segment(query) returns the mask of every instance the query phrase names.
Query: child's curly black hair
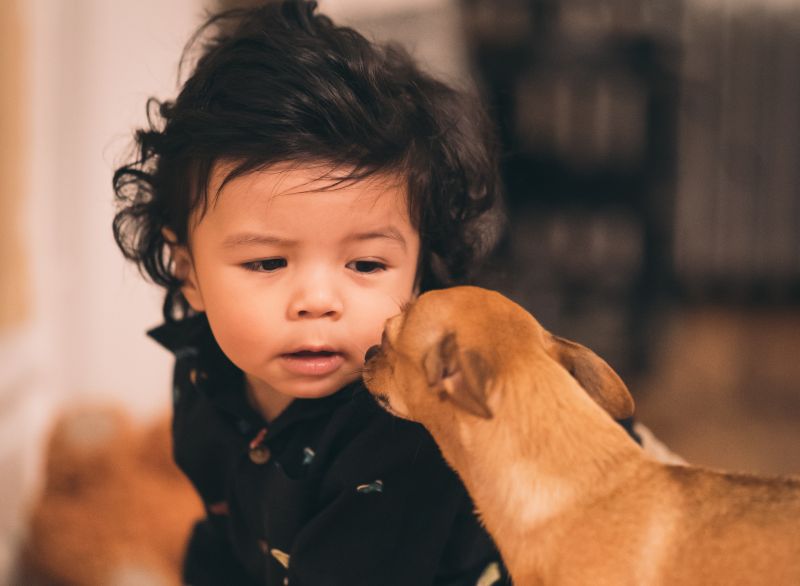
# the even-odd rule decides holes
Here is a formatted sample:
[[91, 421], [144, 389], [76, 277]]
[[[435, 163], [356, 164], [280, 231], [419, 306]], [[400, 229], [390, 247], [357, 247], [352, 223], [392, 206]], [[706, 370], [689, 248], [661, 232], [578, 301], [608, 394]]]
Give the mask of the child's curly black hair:
[[378, 172], [394, 172], [406, 177], [411, 221], [421, 236], [421, 254], [417, 279], [421, 292], [466, 281], [496, 240], [500, 208], [499, 179], [493, 135], [487, 118], [475, 100], [422, 72], [405, 51], [395, 45], [375, 45], [350, 28], [334, 25], [328, 17], [315, 13], [316, 1], [291, 0], [267, 3], [257, 8], [232, 10], [210, 17], [186, 47], [191, 48], [207, 37], [194, 70], [175, 101], [148, 101], [148, 127], [136, 131], [136, 159], [116, 170], [112, 181], [119, 206], [113, 222], [114, 236], [125, 257], [136, 262], [142, 272], [167, 289], [163, 317], [170, 322], [192, 313], [180, 290], [181, 281], [173, 275], [169, 250], [161, 229], [169, 228], [183, 245], [188, 243], [189, 216], [196, 208], [204, 214], [209, 203], [207, 185], [214, 162], [231, 160], [236, 164], [225, 181], [279, 162], [324, 163], [339, 181], [354, 181]]

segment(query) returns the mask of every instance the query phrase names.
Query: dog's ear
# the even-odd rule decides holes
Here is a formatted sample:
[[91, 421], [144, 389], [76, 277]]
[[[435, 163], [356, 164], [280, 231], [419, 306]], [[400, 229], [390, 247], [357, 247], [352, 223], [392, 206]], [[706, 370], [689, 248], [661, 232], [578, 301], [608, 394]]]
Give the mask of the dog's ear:
[[422, 364], [430, 390], [438, 393], [441, 398], [452, 401], [455, 405], [476, 416], [488, 419], [493, 415], [487, 404], [487, 390], [492, 378], [490, 365], [479, 353], [471, 350], [462, 351], [458, 346], [454, 332], [448, 332], [433, 345], [424, 356]]
[[581, 345], [554, 335], [550, 335], [552, 341], [548, 350], [552, 357], [560, 362], [565, 369], [576, 379], [594, 401], [616, 419], [624, 419], [632, 416], [634, 412], [634, 401], [625, 384], [612, 368], [602, 359], [589, 349]]

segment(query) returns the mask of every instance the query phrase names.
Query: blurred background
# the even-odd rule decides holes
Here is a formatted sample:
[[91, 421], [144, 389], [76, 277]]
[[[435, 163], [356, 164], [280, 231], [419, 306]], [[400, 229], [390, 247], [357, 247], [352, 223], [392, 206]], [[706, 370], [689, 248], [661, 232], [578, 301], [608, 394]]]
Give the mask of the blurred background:
[[[375, 39], [402, 42], [428, 70], [483, 97], [498, 128], [510, 228], [478, 281], [523, 303], [549, 330], [593, 348], [623, 376], [638, 402], [638, 418], [673, 450], [695, 464], [768, 473], [798, 473], [800, 461], [800, 1], [789, 0], [320, 0], [321, 10]], [[42, 487], [47, 431], [63, 408], [82, 403], [119, 403], [135, 420], [148, 421], [168, 411], [171, 357], [143, 334], [160, 321], [161, 293], [122, 260], [111, 235], [113, 169], [128, 157], [133, 129], [144, 124], [147, 97], [170, 98], [178, 91], [177, 66], [181, 49], [208, 9], [248, 4], [216, 0], [122, 1], [88, 0], [6, 0], [0, 3], [0, 395], [0, 581], [9, 571], [26, 530], [26, 513]]]

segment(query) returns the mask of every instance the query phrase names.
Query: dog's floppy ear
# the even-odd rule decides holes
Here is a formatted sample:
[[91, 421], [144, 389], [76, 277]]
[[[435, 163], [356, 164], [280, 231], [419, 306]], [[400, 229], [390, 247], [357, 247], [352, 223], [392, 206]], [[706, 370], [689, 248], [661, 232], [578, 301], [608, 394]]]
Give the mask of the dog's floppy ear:
[[491, 368], [483, 357], [477, 352], [470, 350], [463, 351], [459, 349], [454, 332], [448, 332], [435, 343], [424, 356], [422, 364], [430, 389], [438, 393], [441, 398], [450, 400], [457, 406], [476, 416], [488, 419], [493, 415], [487, 404], [487, 389], [491, 380]]
[[576, 379], [594, 401], [616, 419], [624, 419], [632, 416], [634, 412], [634, 401], [625, 384], [611, 367], [602, 359], [589, 349], [581, 345], [557, 336], [551, 335], [552, 343], [548, 349], [549, 353]]

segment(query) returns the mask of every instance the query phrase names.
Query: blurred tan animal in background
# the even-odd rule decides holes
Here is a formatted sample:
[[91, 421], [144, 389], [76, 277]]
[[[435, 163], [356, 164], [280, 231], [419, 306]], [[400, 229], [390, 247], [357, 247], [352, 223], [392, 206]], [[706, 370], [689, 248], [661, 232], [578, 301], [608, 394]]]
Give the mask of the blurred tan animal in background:
[[29, 535], [20, 560], [19, 583], [24, 585], [117, 586], [129, 585], [168, 586], [179, 585], [181, 561], [192, 523], [202, 516], [202, 506], [188, 482], [172, 461], [169, 422], [166, 416], [150, 426], [136, 425], [120, 409], [109, 408], [85, 408], [66, 414], [56, 423], [49, 442], [44, 489], [30, 516]]
[[632, 416], [634, 403], [625, 385], [606, 363], [585, 347], [550, 334], [526, 310], [498, 293], [474, 287], [458, 287], [426, 293], [386, 324], [382, 344], [368, 350], [364, 376], [367, 387], [391, 413], [422, 423], [436, 440], [446, 460], [458, 472], [472, 496], [481, 519], [496, 542], [516, 586], [785, 585], [800, 585], [800, 478], [764, 478], [661, 463], [648, 456], [614, 420]]

